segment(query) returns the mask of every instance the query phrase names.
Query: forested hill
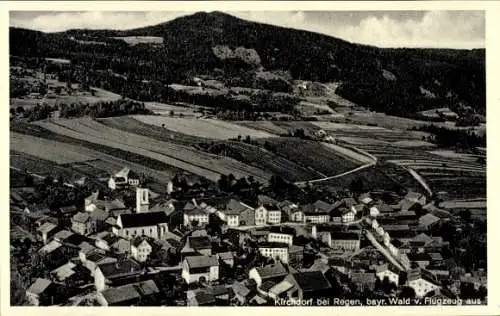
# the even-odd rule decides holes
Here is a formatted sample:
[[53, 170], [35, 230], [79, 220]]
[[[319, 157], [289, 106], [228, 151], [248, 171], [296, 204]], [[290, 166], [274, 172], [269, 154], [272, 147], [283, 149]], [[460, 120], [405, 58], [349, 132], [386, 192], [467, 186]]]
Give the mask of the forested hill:
[[[10, 55], [21, 56], [66, 58], [90, 72], [110, 69], [115, 73], [127, 77], [131, 86], [133, 80], [144, 80], [166, 83], [181, 82], [194, 76], [206, 76], [223, 81], [231, 85], [249, 86], [256, 72], [281, 70], [287, 73], [288, 79], [328, 82], [339, 81], [343, 83], [337, 90], [338, 94], [358, 104], [372, 109], [397, 115], [407, 116], [420, 110], [457, 104], [469, 105], [481, 114], [485, 114], [485, 50], [387, 49], [355, 44], [326, 35], [246, 21], [224, 13], [213, 12], [209, 13], [198, 13], [153, 26], [124, 31], [104, 30], [72, 30], [60, 33], [44, 33], [15, 28], [10, 28]], [[118, 38], [131, 36], [154, 36], [163, 38], [163, 43], [130, 45]]]

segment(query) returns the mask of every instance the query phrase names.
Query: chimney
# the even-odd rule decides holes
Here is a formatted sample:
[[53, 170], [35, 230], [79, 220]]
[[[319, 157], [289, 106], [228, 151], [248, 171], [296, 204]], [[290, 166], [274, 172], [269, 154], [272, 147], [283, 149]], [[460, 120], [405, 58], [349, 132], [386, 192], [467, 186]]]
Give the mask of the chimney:
[[195, 198], [193, 198], [192, 201], [192, 202], [197, 208], [198, 205]]

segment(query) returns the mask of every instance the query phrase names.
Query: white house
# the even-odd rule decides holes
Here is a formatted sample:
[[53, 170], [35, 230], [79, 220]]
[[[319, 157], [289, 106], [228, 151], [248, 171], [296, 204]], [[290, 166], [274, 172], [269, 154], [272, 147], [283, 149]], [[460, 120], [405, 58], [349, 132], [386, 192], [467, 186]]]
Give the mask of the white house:
[[200, 207], [193, 198], [193, 201], [187, 203], [183, 209], [183, 226], [189, 226], [193, 224], [193, 223], [197, 223], [197, 226], [206, 226], [209, 222], [209, 213], [206, 207]]
[[116, 222], [116, 226], [112, 228], [114, 234], [126, 239], [131, 239], [138, 236], [147, 236], [156, 239], [162, 239], [168, 231], [168, 216], [163, 212], [150, 212], [148, 213], [120, 214]]
[[205, 279], [205, 281], [210, 282], [215, 281], [219, 279], [219, 262], [217, 256], [189, 256], [184, 259], [182, 267], [182, 278], [189, 284], [197, 282], [201, 279]]
[[279, 262], [261, 267], [256, 267], [252, 268], [249, 272], [249, 279], [254, 280], [259, 288], [266, 280], [272, 279], [284, 279], [288, 274], [288, 272], [281, 262]]
[[267, 237], [267, 241], [272, 243], [273, 242], [285, 243], [291, 246], [292, 244], [293, 246], [293, 235], [289, 234], [281, 233], [270, 232]]
[[289, 246], [287, 243], [275, 242], [262, 242], [258, 244], [258, 249], [261, 254], [266, 257], [274, 259], [278, 258], [280, 260], [284, 263], [288, 263], [289, 259]]
[[112, 175], [108, 181], [108, 187], [113, 190], [114, 190], [121, 187], [130, 186], [138, 186], [139, 184], [139, 177], [129, 169], [130, 168], [125, 167], [113, 175]]
[[218, 210], [216, 214], [218, 215], [221, 220], [225, 222], [230, 227], [235, 227], [248, 225], [252, 225], [252, 226], [256, 224], [256, 210], [248, 205], [242, 202], [235, 199], [231, 199], [225, 206], [223, 210]]
[[418, 269], [411, 270], [408, 274], [407, 281], [407, 285], [412, 288], [413, 288], [415, 292], [417, 297], [424, 297], [428, 293], [436, 290], [440, 288], [440, 284], [439, 283], [431, 272], [422, 269], [416, 268]]
[[151, 254], [152, 250], [152, 245], [148, 242], [147, 238], [139, 237], [138, 237], [131, 241], [131, 256], [136, 260], [139, 262], [143, 262], [147, 260], [148, 256]]
[[259, 226], [263, 226], [266, 225], [268, 216], [267, 211], [267, 209], [263, 206], [261, 206], [255, 209], [255, 225]]
[[391, 265], [387, 264], [383, 264], [375, 267], [376, 275], [379, 280], [382, 281], [387, 277], [389, 281], [395, 284], [395, 285], [399, 285], [399, 272], [396, 268]]

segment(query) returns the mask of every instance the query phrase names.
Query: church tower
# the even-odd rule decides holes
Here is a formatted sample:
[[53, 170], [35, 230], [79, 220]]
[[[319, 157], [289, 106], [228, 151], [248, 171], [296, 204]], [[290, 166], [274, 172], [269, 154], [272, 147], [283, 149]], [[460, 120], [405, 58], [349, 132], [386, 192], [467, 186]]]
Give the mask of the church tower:
[[136, 190], [136, 213], [144, 213], [149, 211], [149, 191], [147, 188], [143, 188], [137, 187]]

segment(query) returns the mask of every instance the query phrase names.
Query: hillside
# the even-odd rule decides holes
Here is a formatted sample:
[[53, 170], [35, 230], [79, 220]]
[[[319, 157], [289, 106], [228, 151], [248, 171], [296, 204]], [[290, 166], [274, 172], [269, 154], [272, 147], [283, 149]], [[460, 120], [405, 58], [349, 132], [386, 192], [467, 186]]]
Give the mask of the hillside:
[[[220, 12], [207, 13], [198, 13], [153, 26], [124, 31], [106, 30], [72, 30], [60, 33], [45, 33], [15, 28], [10, 28], [10, 55], [26, 57], [52, 57], [72, 59], [75, 80], [87, 77], [93, 84], [107, 88], [117, 93], [126, 93], [135, 90], [147, 90], [148, 94], [144, 98], [157, 101], [166, 93], [161, 89], [164, 83], [183, 83], [196, 76], [219, 80], [227, 85], [256, 88], [263, 88], [284, 92], [291, 92], [292, 80], [306, 80], [324, 82], [342, 82], [336, 92], [345, 99], [374, 110], [401, 116], [409, 116], [421, 110], [442, 107], [454, 108], [459, 104], [471, 106], [477, 113], [485, 114], [485, 50], [388, 49], [355, 44], [325, 35], [246, 21]], [[158, 37], [163, 38], [163, 43], [140, 43], [132, 46], [117, 38], [130, 36]], [[259, 82], [263, 72], [270, 80], [262, 87]], [[287, 74], [282, 76], [273, 75], [277, 71]], [[150, 86], [144, 87], [144, 82], [150, 82]]]

